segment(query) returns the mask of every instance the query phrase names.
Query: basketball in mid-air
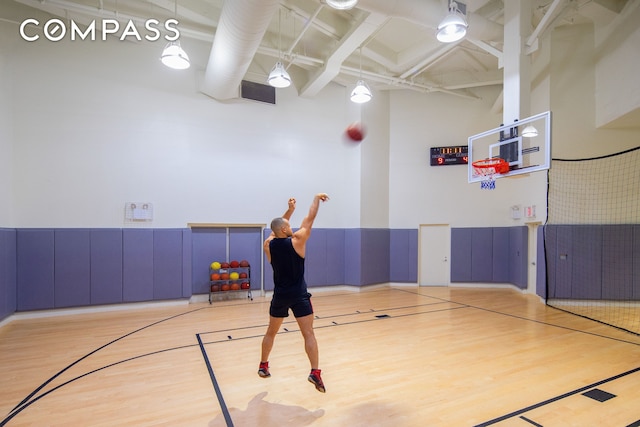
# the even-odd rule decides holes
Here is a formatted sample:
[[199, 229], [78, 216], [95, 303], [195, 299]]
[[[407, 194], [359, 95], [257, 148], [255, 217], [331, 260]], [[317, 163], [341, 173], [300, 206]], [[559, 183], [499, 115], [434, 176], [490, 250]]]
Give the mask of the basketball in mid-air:
[[364, 128], [360, 122], [354, 122], [347, 127], [346, 132], [347, 136], [354, 142], [358, 142], [362, 141], [365, 135]]

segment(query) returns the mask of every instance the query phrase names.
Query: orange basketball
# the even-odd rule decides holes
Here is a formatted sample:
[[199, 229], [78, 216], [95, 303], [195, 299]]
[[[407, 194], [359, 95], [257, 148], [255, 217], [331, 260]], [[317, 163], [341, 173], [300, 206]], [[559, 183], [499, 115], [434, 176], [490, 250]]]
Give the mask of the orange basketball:
[[220, 291], [220, 286], [217, 284], [212, 284], [211, 287], [211, 292], [216, 292]]
[[229, 291], [230, 289], [230, 285], [225, 283], [225, 284], [222, 285], [221, 288], [222, 291]]
[[229, 273], [221, 273], [220, 276], [220, 280], [229, 280], [230, 276]]
[[239, 266], [242, 267], [249, 267], [249, 262], [246, 260], [242, 260], [241, 262], [240, 260]]
[[236, 260], [234, 260], [229, 263], [231, 269], [232, 268], [238, 268], [239, 266], [239, 262]]
[[246, 272], [242, 272], [240, 273], [239, 274], [239, 278], [242, 279], [246, 279], [248, 276]]
[[211, 281], [215, 281], [220, 280], [220, 274], [216, 273], [212, 273], [210, 277]]
[[240, 286], [240, 288], [244, 290], [248, 290], [250, 288], [250, 284], [247, 282], [242, 282]]
[[231, 284], [230, 287], [231, 290], [240, 290], [241, 288], [240, 284], [239, 284], [236, 282], [235, 282]]
[[347, 127], [346, 132], [347, 135], [351, 140], [355, 142], [359, 142], [363, 140], [365, 134], [364, 129], [360, 123], [356, 122], [357, 123], [353, 123]]

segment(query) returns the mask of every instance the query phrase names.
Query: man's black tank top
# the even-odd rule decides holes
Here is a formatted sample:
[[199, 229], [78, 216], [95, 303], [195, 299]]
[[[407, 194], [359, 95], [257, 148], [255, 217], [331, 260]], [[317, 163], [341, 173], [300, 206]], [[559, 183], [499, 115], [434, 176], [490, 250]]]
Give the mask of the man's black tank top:
[[304, 278], [305, 259], [298, 255], [292, 245], [292, 240], [289, 236], [288, 238], [274, 238], [269, 242], [269, 246], [271, 258], [271, 264], [273, 268], [274, 290], [274, 295], [290, 297], [291, 296], [306, 295], [307, 291], [307, 285]]

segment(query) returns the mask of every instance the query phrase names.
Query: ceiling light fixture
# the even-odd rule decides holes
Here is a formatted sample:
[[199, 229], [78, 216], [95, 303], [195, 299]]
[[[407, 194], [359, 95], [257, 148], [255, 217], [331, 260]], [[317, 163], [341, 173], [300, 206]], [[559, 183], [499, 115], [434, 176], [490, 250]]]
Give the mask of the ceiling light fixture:
[[531, 138], [532, 137], [538, 136], [538, 132], [536, 128], [532, 125], [529, 125], [525, 127], [522, 132], [522, 136], [525, 137]]
[[285, 88], [291, 85], [291, 78], [284, 66], [281, 60], [282, 53], [281, 46], [281, 8], [279, 11], [278, 23], [279, 37], [278, 41], [279, 59], [274, 66], [269, 75], [267, 80], [268, 84], [273, 87], [280, 88]]
[[[457, 41], [463, 38], [466, 34], [468, 27], [465, 16], [457, 2], [451, 0], [449, 3], [449, 13], [437, 27], [437, 39], [441, 42], [448, 43]], [[466, 11], [466, 6], [463, 6]]]
[[362, 78], [362, 48], [360, 48], [360, 75], [355, 87], [351, 94], [350, 98], [352, 102], [357, 103], [366, 103], [372, 99], [372, 94], [368, 86]]
[[335, 9], [340, 10], [348, 10], [353, 8], [358, 2], [358, 0], [325, 0], [325, 3], [329, 6]]
[[278, 88], [285, 88], [291, 85], [291, 79], [282, 62], [278, 61], [275, 65], [270, 73], [267, 82], [272, 86]]
[[161, 56], [161, 60], [163, 64], [171, 68], [180, 70], [190, 68], [190, 61], [188, 56], [185, 51], [181, 47], [180, 42], [177, 40], [166, 45]]
[[[188, 55], [181, 47], [179, 40], [176, 40], [168, 43], [165, 47], [160, 58], [163, 64], [171, 68], [182, 70], [190, 67], [190, 61]], [[175, 4], [174, 15], [177, 20], [177, 0], [175, 0]]]

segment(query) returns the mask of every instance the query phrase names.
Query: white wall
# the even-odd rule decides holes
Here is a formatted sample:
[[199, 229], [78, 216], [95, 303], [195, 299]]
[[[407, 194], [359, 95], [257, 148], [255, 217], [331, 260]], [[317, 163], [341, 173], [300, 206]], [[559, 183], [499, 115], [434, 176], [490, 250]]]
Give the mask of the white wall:
[[[11, 103], [15, 119], [14, 162], [15, 193], [14, 204], [14, 227], [123, 227], [125, 201], [144, 201], [154, 204], [154, 227], [183, 227], [192, 222], [223, 223], [266, 223], [285, 210], [287, 198], [294, 195], [305, 213], [315, 192], [328, 192], [332, 199], [317, 219], [316, 226], [359, 227], [361, 146], [345, 141], [344, 130], [350, 121], [344, 87], [330, 85], [315, 99], [298, 98], [294, 87], [277, 91], [277, 106], [243, 100], [221, 103], [203, 95], [197, 90], [208, 50], [206, 44], [183, 43], [195, 62], [193, 69], [182, 72], [167, 69], [158, 60], [162, 43], [92, 42], [18, 42], [18, 51], [10, 78], [14, 91]], [[300, 213], [292, 221], [300, 221], [304, 214]]]
[[546, 187], [539, 182], [547, 177], [545, 173], [533, 174], [529, 177], [497, 180], [496, 190], [481, 190], [479, 183], [469, 184], [467, 165], [430, 166], [429, 149], [436, 146], [467, 145], [467, 137], [499, 126], [502, 118], [500, 113], [491, 113], [491, 107], [501, 89], [496, 87], [476, 90], [481, 99], [474, 101], [437, 93], [428, 95], [411, 92], [394, 92], [391, 96], [390, 201], [389, 206], [391, 228], [415, 227], [419, 224], [440, 223], [458, 227], [481, 226], [508, 226], [522, 224], [511, 219], [511, 205], [539, 205], [545, 201]]
[[[348, 89], [331, 84], [312, 99], [298, 97], [294, 87], [277, 91], [277, 106], [243, 100], [220, 103], [197, 91], [211, 46], [188, 39], [182, 42], [193, 62], [192, 69], [181, 72], [165, 69], [157, 59], [164, 43], [94, 42], [24, 42], [17, 37], [15, 24], [0, 22], [0, 126], [0, 227], [123, 227], [125, 202], [140, 201], [154, 203], [154, 227], [184, 227], [189, 223], [267, 223], [285, 210], [287, 197], [296, 196], [300, 205], [293, 224], [301, 220], [315, 192], [325, 191], [332, 197], [315, 222], [318, 227], [370, 227], [415, 228], [424, 223], [448, 223], [455, 227], [520, 225], [511, 218], [511, 205], [536, 205], [541, 222], [546, 211], [546, 173], [536, 173], [524, 178], [499, 180], [495, 191], [480, 190], [479, 184], [468, 184], [466, 166], [430, 167], [429, 147], [466, 144], [468, 136], [496, 127], [503, 121], [501, 112], [491, 111], [501, 87], [475, 88], [480, 100], [470, 100], [437, 93], [426, 94], [409, 91], [376, 92], [373, 102], [358, 108], [348, 100]], [[553, 157], [577, 158], [610, 153], [637, 145], [639, 130], [596, 130], [596, 80], [593, 27], [579, 25], [553, 32], [551, 43], [546, 40], [536, 58], [549, 65], [534, 64], [532, 115], [550, 109], [553, 113]], [[349, 142], [343, 133], [348, 124], [361, 119], [368, 130], [362, 143]]]
[[11, 105], [11, 80], [10, 59], [13, 52], [11, 48], [10, 38], [11, 30], [17, 27], [13, 24], [0, 22], [0, 227], [10, 226], [12, 222], [12, 216], [13, 208], [12, 204], [13, 186], [12, 172], [13, 156], [12, 144], [13, 140]]
[[366, 137], [361, 144], [362, 155], [361, 192], [361, 203], [360, 226], [364, 228], [385, 228], [389, 226], [390, 183], [389, 178], [390, 139], [389, 120], [389, 92], [374, 92], [374, 99], [368, 103], [360, 106], [361, 110], [362, 121], [366, 130]]
[[[640, 117], [640, 113], [636, 110], [640, 109], [640, 58], [638, 46], [640, 45], [640, 1], [633, 1], [628, 3], [620, 15], [609, 25], [601, 29], [596, 29], [595, 52], [596, 67], [595, 71], [596, 85], [596, 125], [599, 127], [617, 122], [619, 118], [633, 112], [635, 118]], [[631, 126], [640, 127], [640, 123], [625, 121], [624, 126]]]
[[[634, 128], [622, 129], [605, 129], [596, 127], [597, 92], [603, 88], [596, 85], [596, 63], [593, 25], [577, 25], [557, 30], [553, 32], [550, 73], [551, 77], [551, 105], [553, 113], [553, 157], [567, 159], [586, 158], [610, 154], [638, 146], [640, 142], [640, 122]], [[638, 77], [619, 75], [617, 86], [633, 85], [632, 81]], [[618, 67], [628, 67], [628, 62], [621, 62]], [[619, 96], [634, 96], [630, 93]]]

